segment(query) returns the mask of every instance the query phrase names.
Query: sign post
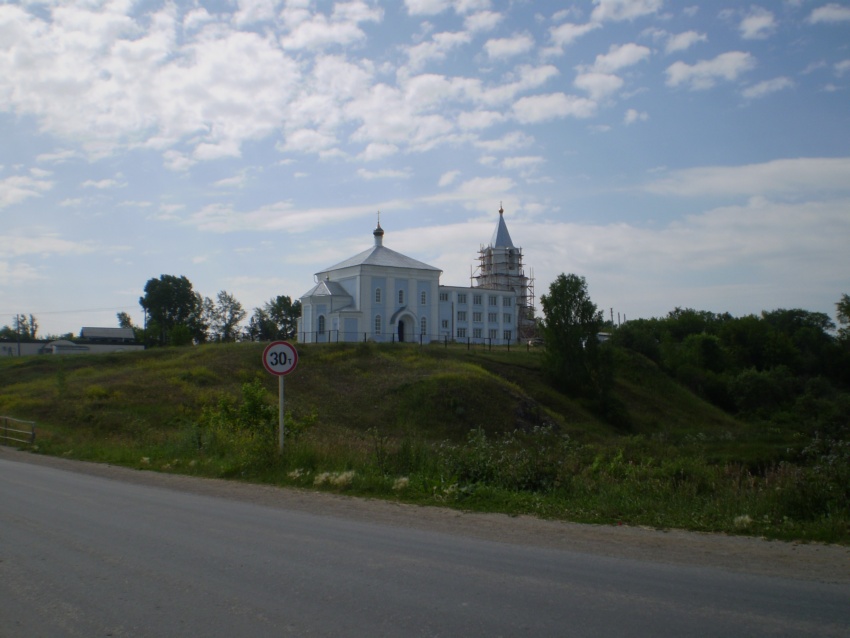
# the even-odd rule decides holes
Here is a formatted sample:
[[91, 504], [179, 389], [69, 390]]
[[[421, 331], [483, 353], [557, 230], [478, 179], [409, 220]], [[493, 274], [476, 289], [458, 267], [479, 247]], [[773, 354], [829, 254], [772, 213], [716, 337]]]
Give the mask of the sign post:
[[284, 446], [284, 376], [292, 372], [296, 367], [298, 360], [298, 354], [293, 345], [285, 341], [272, 341], [264, 350], [262, 359], [264, 368], [271, 374], [279, 377], [279, 431], [278, 435], [279, 451], [282, 455]]

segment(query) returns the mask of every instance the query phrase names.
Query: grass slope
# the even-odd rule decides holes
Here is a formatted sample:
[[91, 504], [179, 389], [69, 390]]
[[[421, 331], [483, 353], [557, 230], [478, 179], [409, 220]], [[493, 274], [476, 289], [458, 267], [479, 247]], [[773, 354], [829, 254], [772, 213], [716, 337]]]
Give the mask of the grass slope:
[[[788, 461], [803, 444], [797, 431], [768, 431], [736, 420], [682, 388], [641, 355], [618, 350], [614, 395], [628, 414], [628, 426], [615, 427], [596, 416], [588, 405], [560, 394], [541, 375], [539, 350], [367, 344], [300, 345], [298, 368], [285, 379], [286, 411], [295, 432], [299, 423], [307, 427], [301, 438], [292, 437], [282, 460], [251, 431], [235, 432], [222, 425], [223, 397], [238, 406], [245, 383], [261, 383], [267, 405], [276, 406], [277, 382], [260, 364], [264, 344], [245, 343], [102, 355], [49, 356], [0, 359], [0, 414], [37, 421], [39, 452], [154, 469], [333, 489], [416, 502], [547, 516], [590, 522], [618, 522], [847, 542], [849, 536], [846, 497], [834, 491], [835, 478], [814, 492], [799, 489], [802, 474]], [[217, 436], [231, 447], [205, 444]], [[261, 442], [266, 452], [252, 456]]]

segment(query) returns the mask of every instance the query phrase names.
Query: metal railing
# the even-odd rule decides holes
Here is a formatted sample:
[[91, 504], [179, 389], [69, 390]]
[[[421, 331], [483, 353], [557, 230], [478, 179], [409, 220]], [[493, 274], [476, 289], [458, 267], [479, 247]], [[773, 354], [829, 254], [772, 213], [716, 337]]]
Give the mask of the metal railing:
[[7, 445], [18, 443], [26, 445], [30, 445], [34, 444], [36, 435], [36, 423], [33, 421], [27, 421], [5, 416], [0, 416], [0, 443]]

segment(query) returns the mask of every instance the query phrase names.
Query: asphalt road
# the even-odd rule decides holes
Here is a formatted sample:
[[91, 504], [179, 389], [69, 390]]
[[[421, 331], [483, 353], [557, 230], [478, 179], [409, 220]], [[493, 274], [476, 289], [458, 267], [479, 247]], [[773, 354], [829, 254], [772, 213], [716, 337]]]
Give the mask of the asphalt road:
[[494, 542], [453, 532], [361, 520], [334, 513], [320, 514], [87, 474], [0, 458], [0, 637], [77, 636], [572, 636], [850, 636], [850, 584], [742, 573], [710, 566], [679, 565], [621, 558], [513, 542]]

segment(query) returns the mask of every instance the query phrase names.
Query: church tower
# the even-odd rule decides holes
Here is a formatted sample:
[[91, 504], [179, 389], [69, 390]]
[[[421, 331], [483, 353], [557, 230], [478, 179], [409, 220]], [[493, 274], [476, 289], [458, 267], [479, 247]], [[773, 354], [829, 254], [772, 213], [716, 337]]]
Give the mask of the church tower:
[[520, 333], [519, 338], [534, 335], [534, 300], [533, 277], [526, 276], [523, 265], [521, 248], [515, 247], [504, 220], [504, 209], [500, 206], [498, 224], [489, 244], [480, 248], [479, 252], [478, 265], [472, 274], [473, 287], [494, 290], [508, 290], [516, 293]]

